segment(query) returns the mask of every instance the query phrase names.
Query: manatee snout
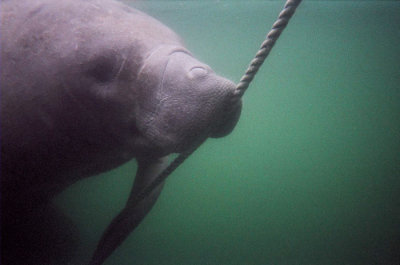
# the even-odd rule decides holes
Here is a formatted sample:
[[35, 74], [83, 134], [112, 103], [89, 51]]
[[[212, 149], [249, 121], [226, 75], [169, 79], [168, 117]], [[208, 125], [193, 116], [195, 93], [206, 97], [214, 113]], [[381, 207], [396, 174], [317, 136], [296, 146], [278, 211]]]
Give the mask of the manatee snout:
[[216, 113], [218, 118], [216, 118], [213, 128], [210, 133], [210, 137], [216, 138], [223, 137], [231, 133], [237, 123], [239, 119], [242, 107], [242, 103], [241, 98], [237, 96], [235, 92], [236, 90], [236, 85], [232, 82], [226, 79], [221, 78], [223, 79], [223, 84], [222, 88], [224, 92], [223, 101], [221, 104], [221, 109], [219, 113]]
[[159, 78], [150, 78], [159, 82], [152, 84], [150, 91], [148, 83], [143, 92], [144, 97], [140, 100], [143, 112], [142, 119], [138, 120], [138, 126], [144, 136], [151, 142], [157, 144], [156, 150], [165, 154], [182, 152], [196, 145], [208, 137], [221, 137], [230, 133], [238, 121], [241, 110], [241, 98], [235, 98], [235, 84], [225, 78], [218, 75], [207, 65], [197, 60], [186, 49], [174, 48], [168, 49], [159, 49], [152, 53], [144, 63], [140, 76], [144, 80], [150, 80], [142, 75], [155, 75]]
[[[236, 85], [229, 80], [216, 74], [209, 66], [203, 64], [185, 53], [178, 56], [184, 57], [181, 60], [176, 60], [175, 63], [179, 64], [185, 58], [191, 66], [190, 70], [186, 74], [186, 80], [190, 80], [191, 84], [187, 86], [193, 92], [193, 101], [192, 106], [198, 105], [196, 110], [192, 111], [194, 116], [192, 119], [199, 122], [199, 126], [204, 125], [204, 128], [199, 128], [201, 132], [207, 132], [207, 136], [215, 138], [226, 136], [233, 130], [240, 116], [242, 103], [240, 98], [236, 96]], [[184, 79], [181, 83], [185, 83]]]
[[[153, 104], [151, 114], [150, 121], [147, 128], [148, 135], [151, 135], [153, 143], [157, 143], [164, 151], [174, 153], [179, 153], [191, 148], [208, 137], [221, 137], [230, 133], [235, 126], [239, 118], [241, 109], [241, 99], [234, 99], [235, 84], [225, 78], [218, 75], [207, 65], [199, 61], [188, 52], [182, 49], [177, 49], [168, 53], [164, 67], [160, 68], [160, 83], [152, 95], [156, 98], [157, 104]], [[158, 66], [163, 65], [159, 63], [160, 56], [157, 56]]]

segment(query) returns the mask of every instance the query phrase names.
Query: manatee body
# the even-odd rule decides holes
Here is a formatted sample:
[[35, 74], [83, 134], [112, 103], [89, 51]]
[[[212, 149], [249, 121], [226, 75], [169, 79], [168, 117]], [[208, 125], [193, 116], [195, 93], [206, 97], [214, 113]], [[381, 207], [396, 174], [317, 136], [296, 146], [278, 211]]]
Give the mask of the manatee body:
[[[1, 5], [1, 65], [0, 69], [1, 167], [2, 261], [13, 260], [11, 247], [25, 245], [22, 236], [13, 236], [29, 219], [34, 211], [48, 205], [51, 198], [76, 181], [113, 169], [132, 159], [138, 159], [138, 170], [127, 206], [110, 226], [98, 247], [91, 264], [101, 264], [123, 240], [119, 234], [126, 235], [136, 227], [151, 208], [162, 189], [162, 185], [138, 205], [131, 208], [135, 197], [165, 166], [165, 157], [172, 153], [180, 153], [191, 148], [208, 137], [220, 137], [230, 133], [240, 116], [241, 101], [232, 99], [235, 86], [232, 82], [215, 74], [210, 67], [196, 60], [184, 46], [180, 38], [166, 26], [142, 12], [111, 0], [2, 0]], [[33, 250], [33, 255], [40, 256], [48, 250]], [[27, 257], [22, 264], [37, 264]]]

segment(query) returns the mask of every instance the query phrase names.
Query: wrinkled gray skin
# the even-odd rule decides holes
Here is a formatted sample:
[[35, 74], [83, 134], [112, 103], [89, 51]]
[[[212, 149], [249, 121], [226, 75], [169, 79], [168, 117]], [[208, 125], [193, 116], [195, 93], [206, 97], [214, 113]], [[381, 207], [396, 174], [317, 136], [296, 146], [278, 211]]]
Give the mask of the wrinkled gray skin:
[[[43, 209], [49, 209], [49, 201], [57, 194], [76, 181], [113, 169], [134, 158], [138, 161], [138, 170], [129, 200], [126, 207], [107, 229], [93, 257], [91, 264], [101, 264], [140, 222], [152, 207], [162, 189], [162, 185], [134, 208], [134, 198], [165, 166], [168, 154], [183, 152], [198, 144], [208, 137], [220, 137], [229, 134], [239, 118], [241, 106], [240, 100], [231, 100], [235, 84], [217, 75], [206, 65], [198, 61], [186, 50], [178, 36], [163, 24], [143, 13], [111, 0], [2, 0], [1, 5], [1, 168], [2, 264], [43, 264], [56, 262], [49, 257], [55, 250], [41, 249], [40, 241], [49, 240], [40, 233], [50, 229]], [[37, 235], [24, 238], [29, 222], [33, 223]], [[47, 225], [40, 229], [42, 221]]]

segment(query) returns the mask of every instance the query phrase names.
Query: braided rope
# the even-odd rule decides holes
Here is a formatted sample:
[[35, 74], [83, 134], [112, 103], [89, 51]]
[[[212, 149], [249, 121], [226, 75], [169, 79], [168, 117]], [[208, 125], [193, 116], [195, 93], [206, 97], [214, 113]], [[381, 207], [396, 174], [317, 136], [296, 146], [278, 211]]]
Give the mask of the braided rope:
[[272, 28], [267, 35], [260, 48], [251, 62], [248, 68], [243, 76], [240, 80], [237, 86], [235, 91], [236, 97], [242, 97], [251, 82], [266, 58], [269, 54], [272, 48], [279, 37], [287, 25], [290, 19], [293, 15], [296, 9], [302, 0], [287, 0], [286, 4], [273, 25]]

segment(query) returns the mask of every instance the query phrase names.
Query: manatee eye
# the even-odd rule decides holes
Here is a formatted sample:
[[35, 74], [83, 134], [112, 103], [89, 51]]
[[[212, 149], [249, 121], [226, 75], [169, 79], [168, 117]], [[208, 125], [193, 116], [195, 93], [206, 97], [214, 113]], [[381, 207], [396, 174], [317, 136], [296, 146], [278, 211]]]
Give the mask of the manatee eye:
[[90, 62], [88, 66], [87, 74], [100, 82], [104, 83], [112, 80], [114, 75], [114, 61], [104, 57], [100, 57]]
[[198, 66], [196, 67], [191, 68], [188, 74], [190, 78], [197, 78], [202, 77], [206, 75], [207, 75], [208, 72], [206, 68]]

